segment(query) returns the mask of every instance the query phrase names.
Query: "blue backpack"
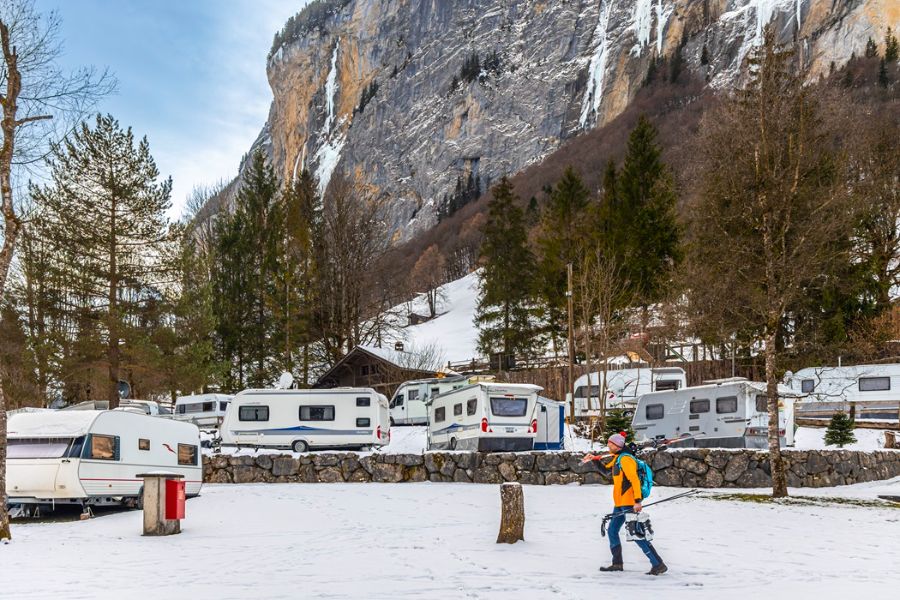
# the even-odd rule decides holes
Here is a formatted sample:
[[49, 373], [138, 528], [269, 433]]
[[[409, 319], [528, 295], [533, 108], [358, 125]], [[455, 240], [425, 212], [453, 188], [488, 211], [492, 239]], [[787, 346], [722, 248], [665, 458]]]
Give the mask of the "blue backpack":
[[646, 499], [651, 493], [654, 482], [652, 469], [646, 462], [638, 458], [633, 454], [629, 452], [621, 452], [616, 459], [616, 464], [620, 467], [620, 462], [623, 455], [631, 456], [636, 462], [637, 473], [641, 484], [641, 495], [642, 499]]

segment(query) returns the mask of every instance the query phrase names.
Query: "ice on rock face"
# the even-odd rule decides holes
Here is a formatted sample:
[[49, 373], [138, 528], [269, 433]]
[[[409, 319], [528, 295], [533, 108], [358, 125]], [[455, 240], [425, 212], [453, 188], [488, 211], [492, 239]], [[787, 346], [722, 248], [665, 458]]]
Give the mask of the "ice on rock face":
[[337, 62], [340, 45], [340, 40], [337, 40], [332, 54], [330, 68], [325, 85], [326, 107], [326, 120], [319, 138], [322, 142], [315, 155], [318, 166], [316, 170], [319, 194], [323, 195], [338, 164], [346, 139], [346, 135], [340, 133], [333, 135], [333, 128], [335, 117], [335, 97], [338, 91], [337, 78]]
[[662, 55], [662, 48], [666, 26], [669, 18], [674, 11], [674, 5], [666, 6], [663, 5], [663, 0], [657, 0], [656, 11], [656, 38], [657, 56]]
[[608, 27], [611, 9], [611, 0], [600, 4], [598, 22], [592, 36], [592, 44], [596, 44], [591, 59], [589, 69], [589, 78], [582, 102], [582, 107], [579, 124], [582, 129], [587, 125], [589, 118], [597, 113], [602, 99], [603, 83], [608, 51]]
[[632, 49], [632, 54], [636, 56], [640, 54], [643, 48], [649, 43], [652, 23], [651, 10], [652, 0], [635, 0], [634, 8], [633, 27], [635, 33], [636, 43]]
[[340, 40], [337, 40], [332, 54], [329, 73], [326, 80], [325, 90], [327, 115], [325, 126], [325, 130], [326, 134], [331, 131], [334, 119], [334, 100], [337, 89], [337, 61], [340, 44]]
[[316, 154], [318, 165], [316, 172], [316, 176], [318, 181], [318, 189], [320, 196], [324, 194], [326, 190], [339, 161], [346, 139], [345, 135], [339, 135], [336, 139], [325, 142], [320, 148]]

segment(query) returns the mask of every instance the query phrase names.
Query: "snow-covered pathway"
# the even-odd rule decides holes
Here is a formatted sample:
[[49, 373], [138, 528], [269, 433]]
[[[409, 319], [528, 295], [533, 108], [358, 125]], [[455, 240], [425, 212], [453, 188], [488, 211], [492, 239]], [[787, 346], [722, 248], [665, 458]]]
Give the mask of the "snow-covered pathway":
[[[339, 484], [207, 485], [201, 497], [189, 501], [182, 535], [168, 538], [141, 538], [139, 512], [121, 513], [84, 522], [27, 524], [14, 527], [15, 543], [0, 546], [0, 598], [165, 598], [169, 599], [380, 598], [589, 599], [607, 597], [678, 598], [814, 598], [880, 597], [900, 586], [900, 509], [829, 505], [787, 506], [696, 498], [650, 507], [657, 535], [656, 546], [672, 570], [658, 579], [644, 576], [648, 564], [635, 546], [626, 543], [626, 574], [600, 574], [596, 567], [608, 561], [608, 551], [599, 534], [600, 517], [608, 510], [610, 489], [604, 486], [526, 486], [526, 542], [510, 546], [495, 545], [499, 521], [498, 485], [424, 484]], [[900, 480], [818, 491], [822, 494], [875, 498], [876, 493], [900, 494]], [[653, 495], [658, 499], [684, 490], [658, 488]]]

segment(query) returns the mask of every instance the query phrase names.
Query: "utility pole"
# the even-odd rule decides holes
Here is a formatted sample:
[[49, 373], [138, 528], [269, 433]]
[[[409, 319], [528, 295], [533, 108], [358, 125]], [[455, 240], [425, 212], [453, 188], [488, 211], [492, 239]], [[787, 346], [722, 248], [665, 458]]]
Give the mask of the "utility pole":
[[[575, 419], [574, 378], [575, 348], [574, 343], [574, 323], [573, 316], [574, 310], [573, 287], [573, 267], [572, 263], [567, 263], [567, 291], [568, 323], [568, 358], [569, 362], [568, 371], [568, 385], [567, 394], [570, 399], [570, 406], [572, 422], [574, 423]], [[590, 380], [588, 388], [590, 391]]]

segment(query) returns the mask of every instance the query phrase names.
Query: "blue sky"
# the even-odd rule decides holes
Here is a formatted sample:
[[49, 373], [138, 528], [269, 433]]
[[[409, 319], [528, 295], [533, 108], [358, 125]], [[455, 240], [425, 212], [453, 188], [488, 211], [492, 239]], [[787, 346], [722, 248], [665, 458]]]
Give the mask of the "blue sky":
[[56, 10], [62, 19], [63, 65], [72, 68], [84, 65], [109, 68], [118, 80], [118, 93], [102, 100], [97, 110], [114, 115], [123, 126], [131, 126], [138, 137], [146, 135], [162, 175], [174, 177], [172, 217], [178, 217], [186, 197], [195, 185], [208, 185], [235, 176], [241, 156], [247, 151], [266, 120], [271, 97], [265, 70], [266, 57], [274, 34], [291, 15], [299, 11], [308, 0], [35, 0], [38, 11]]

